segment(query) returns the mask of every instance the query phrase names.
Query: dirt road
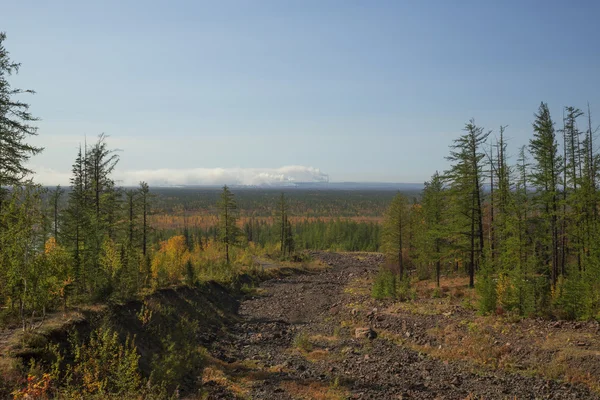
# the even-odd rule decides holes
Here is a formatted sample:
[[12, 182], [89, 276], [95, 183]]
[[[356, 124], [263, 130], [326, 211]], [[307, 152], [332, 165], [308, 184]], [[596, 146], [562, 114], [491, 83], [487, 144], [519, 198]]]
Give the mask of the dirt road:
[[[442, 348], [435, 340], [427, 337], [420, 323], [438, 326], [444, 321], [442, 314], [438, 319], [415, 317], [414, 313], [399, 311], [395, 313], [384, 312], [369, 296], [370, 280], [382, 258], [378, 255], [315, 253], [314, 257], [330, 267], [321, 271], [268, 281], [262, 284], [255, 295], [243, 302], [240, 307], [241, 320], [220, 338], [209, 350], [213, 362], [205, 370], [202, 382], [209, 399], [241, 398], [264, 399], [476, 399], [540, 398], [571, 399], [599, 398], [584, 385], [564, 383], [522, 373], [507, 373], [503, 368], [485, 367], [468, 361], [442, 359], [418, 350], [418, 346]], [[355, 337], [355, 329], [372, 327], [378, 336], [373, 339]]]

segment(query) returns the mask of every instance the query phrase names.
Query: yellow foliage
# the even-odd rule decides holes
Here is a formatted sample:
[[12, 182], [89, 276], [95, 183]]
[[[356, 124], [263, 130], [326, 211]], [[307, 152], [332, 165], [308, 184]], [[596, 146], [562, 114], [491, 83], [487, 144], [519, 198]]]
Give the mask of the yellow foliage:
[[53, 237], [51, 237], [46, 241], [45, 246], [45, 254], [47, 254], [47, 255], [53, 252], [57, 247], [56, 239]]
[[159, 285], [170, 284], [178, 284], [183, 278], [187, 262], [190, 261], [191, 256], [185, 242], [185, 237], [181, 235], [171, 237], [167, 240], [160, 243], [160, 248], [153, 258], [151, 268], [152, 276]]
[[101, 264], [104, 269], [110, 277], [115, 277], [122, 268], [121, 258], [120, 253], [117, 246], [115, 242], [108, 237], [104, 242], [102, 247], [102, 251], [100, 259]]
[[514, 283], [508, 275], [504, 274], [500, 274], [497, 281], [496, 290], [498, 304], [507, 307], [511, 305], [515, 291]]
[[557, 280], [557, 281], [556, 285], [552, 285], [551, 290], [551, 297], [553, 301], [557, 301], [561, 296], [563, 291], [564, 281], [564, 276], [560, 275]]

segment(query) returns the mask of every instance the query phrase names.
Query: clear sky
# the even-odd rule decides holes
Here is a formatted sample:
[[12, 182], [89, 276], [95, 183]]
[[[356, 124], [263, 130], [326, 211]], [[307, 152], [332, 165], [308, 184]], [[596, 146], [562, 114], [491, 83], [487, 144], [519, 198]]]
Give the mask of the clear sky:
[[445, 169], [448, 146], [471, 117], [490, 130], [506, 124], [512, 150], [529, 140], [533, 115], [542, 100], [548, 102], [557, 122], [566, 104], [586, 109], [588, 100], [600, 124], [600, 1], [484, 1], [283, 0], [275, 1], [130, 1], [5, 1], [0, 8], [0, 29], [8, 34], [5, 45], [14, 61], [22, 62], [21, 73], [11, 81], [15, 86], [37, 90], [37, 94], [27, 98], [33, 113], [42, 119], [35, 143], [46, 147], [44, 153], [30, 160], [43, 184], [65, 183], [78, 145], [87, 136], [89, 142], [102, 132], [110, 136], [109, 145], [122, 149], [119, 169], [123, 175], [145, 178], [159, 168], [162, 176], [181, 174], [185, 183], [211, 176], [215, 183], [227, 174], [286, 174], [298, 169], [299, 179], [326, 174], [334, 181], [424, 182], [436, 170]]

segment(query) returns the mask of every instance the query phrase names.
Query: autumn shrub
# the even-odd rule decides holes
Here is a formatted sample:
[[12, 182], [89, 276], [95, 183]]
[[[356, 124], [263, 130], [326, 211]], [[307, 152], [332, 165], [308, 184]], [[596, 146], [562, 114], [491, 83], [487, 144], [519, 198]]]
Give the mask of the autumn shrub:
[[77, 335], [72, 335], [69, 340], [69, 345], [61, 349], [58, 344], [48, 344], [45, 353], [52, 362], [38, 363], [32, 361], [23, 384], [12, 392], [14, 399], [43, 399], [50, 398], [73, 399], [109, 399], [113, 398], [130, 399], [164, 399], [169, 398], [165, 389], [143, 378], [139, 368], [139, 356], [133, 340], [127, 338], [123, 343], [116, 332], [105, 328], [99, 328], [91, 333], [88, 341], [79, 342]]
[[79, 391], [82, 396], [88, 395], [121, 394], [132, 393], [138, 390], [142, 384], [142, 378], [138, 368], [139, 357], [133, 340], [127, 338], [124, 344], [120, 342], [117, 332], [101, 328], [92, 333], [88, 342], [76, 345], [73, 351], [74, 361], [71, 367], [67, 369], [67, 379], [73, 391]]
[[167, 285], [179, 284], [184, 278], [186, 271], [186, 267], [190, 258], [190, 253], [186, 246], [185, 237], [181, 235], [171, 237], [167, 240], [160, 243], [160, 248], [152, 260], [151, 269], [154, 285], [158, 287], [163, 287]]

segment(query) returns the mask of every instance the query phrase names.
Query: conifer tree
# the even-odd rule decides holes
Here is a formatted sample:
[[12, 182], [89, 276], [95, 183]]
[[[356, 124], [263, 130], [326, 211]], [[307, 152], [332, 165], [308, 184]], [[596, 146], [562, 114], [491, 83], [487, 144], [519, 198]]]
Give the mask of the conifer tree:
[[281, 253], [282, 257], [285, 257], [287, 237], [288, 228], [287, 230], [288, 216], [288, 205], [283, 191], [280, 196], [279, 200], [277, 204], [277, 209], [276, 216], [278, 220], [280, 233], [280, 245]]
[[59, 205], [62, 194], [64, 194], [64, 188], [63, 190], [59, 184], [52, 192], [50, 197], [52, 206], [53, 216], [53, 235], [57, 244], [59, 241], [59, 216], [60, 214], [59, 209]]
[[458, 204], [462, 207], [463, 221], [458, 223], [468, 225], [458, 228], [462, 230], [466, 230], [469, 240], [468, 250], [469, 254], [469, 261], [468, 266], [470, 282], [470, 287], [474, 287], [475, 266], [483, 259], [484, 241], [482, 199], [482, 161], [485, 155], [480, 149], [491, 132], [484, 132], [484, 128], [478, 127], [472, 119], [464, 128], [465, 134], [456, 139], [451, 147], [451, 151], [447, 159], [453, 163], [450, 170], [446, 172], [446, 178], [450, 183], [450, 187]]
[[147, 251], [148, 235], [149, 231], [148, 222], [148, 217], [150, 210], [150, 199], [151, 197], [148, 184], [142, 181], [138, 190], [142, 211], [142, 253], [144, 257], [146, 257]]
[[557, 283], [559, 272], [559, 262], [558, 251], [559, 247], [558, 236], [558, 198], [559, 194], [558, 187], [559, 174], [562, 164], [562, 160], [558, 153], [558, 146], [555, 133], [554, 123], [551, 117], [547, 104], [542, 102], [536, 115], [536, 119], [533, 125], [534, 134], [529, 144], [529, 148], [534, 161], [531, 174], [531, 181], [536, 190], [535, 200], [540, 206], [540, 210], [543, 220], [547, 222], [547, 227], [543, 229], [544, 235], [541, 239], [543, 248], [541, 259], [548, 266], [553, 286]]
[[430, 181], [425, 182], [422, 199], [424, 219], [426, 232], [426, 240], [424, 244], [426, 247], [423, 252], [428, 260], [435, 263], [436, 281], [437, 286], [440, 287], [440, 281], [442, 257], [442, 244], [446, 233], [444, 227], [444, 212], [445, 204], [443, 180], [437, 171], [432, 177]]
[[387, 258], [390, 263], [396, 263], [398, 268], [398, 273], [402, 279], [405, 273], [405, 263], [403, 251], [407, 244], [406, 239], [409, 215], [409, 211], [408, 199], [399, 192], [392, 201], [386, 213], [383, 225], [383, 241], [382, 246]]
[[11, 60], [8, 52], [4, 46], [6, 36], [5, 32], [0, 32], [0, 210], [6, 187], [19, 184], [33, 172], [24, 165], [30, 158], [43, 150], [26, 142], [28, 138], [37, 135], [37, 128], [33, 124], [37, 119], [29, 112], [29, 104], [18, 99], [21, 94], [34, 94], [34, 90], [25, 90], [12, 87], [8, 79], [12, 75], [18, 73], [20, 64]]
[[230, 247], [238, 243], [239, 234], [239, 230], [236, 224], [237, 220], [237, 204], [233, 194], [229, 189], [227, 185], [225, 185], [222, 190], [218, 204], [219, 214], [219, 239], [225, 246], [225, 251], [226, 263], [230, 265]]

